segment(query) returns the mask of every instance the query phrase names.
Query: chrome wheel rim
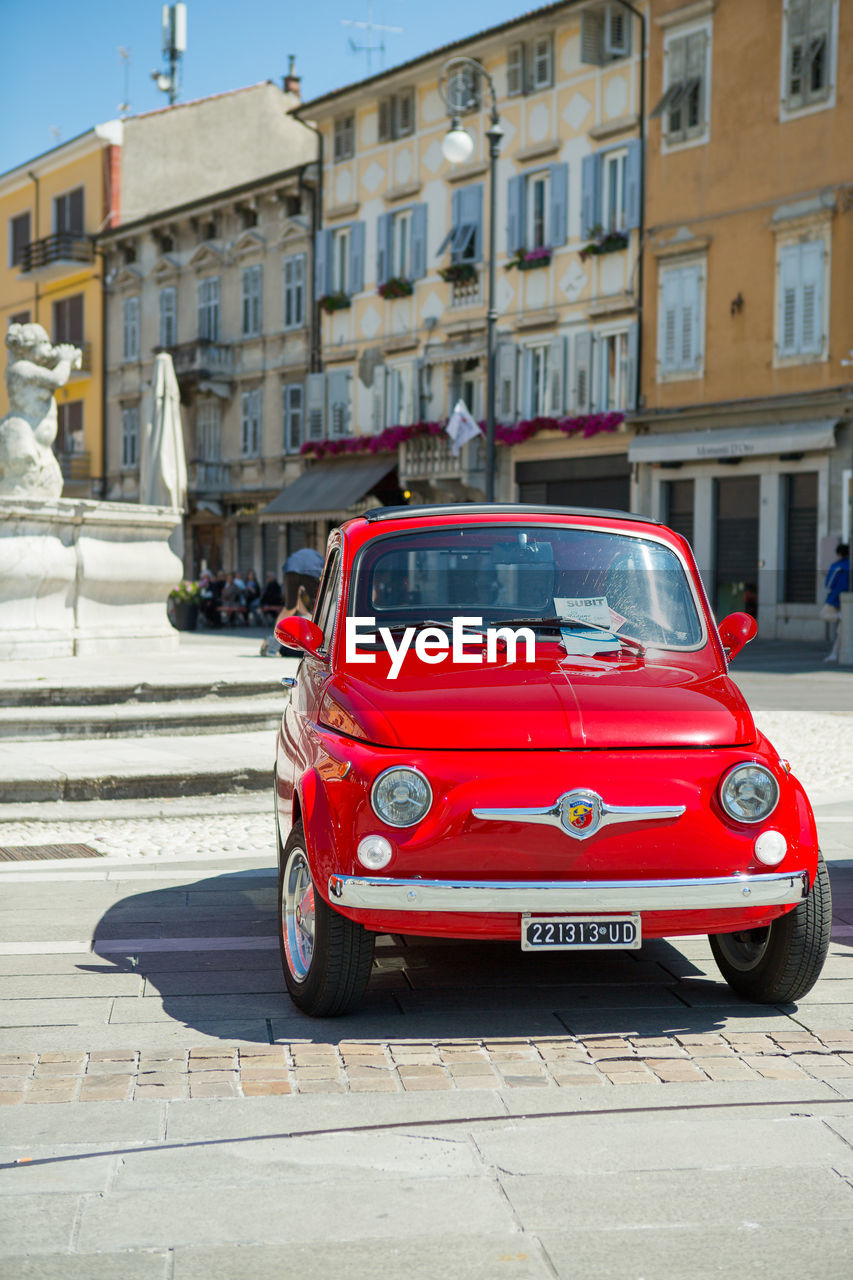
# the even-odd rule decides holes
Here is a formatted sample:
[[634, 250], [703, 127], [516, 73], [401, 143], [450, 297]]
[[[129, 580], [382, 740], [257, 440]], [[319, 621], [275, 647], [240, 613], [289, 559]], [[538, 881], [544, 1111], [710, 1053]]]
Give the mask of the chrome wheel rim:
[[300, 983], [305, 981], [309, 973], [313, 957], [314, 945], [315, 915], [314, 887], [304, 849], [295, 846], [288, 856], [282, 880], [282, 923], [284, 948], [288, 969], [295, 982]]
[[762, 960], [768, 948], [770, 936], [770, 927], [764, 927], [717, 936], [717, 944], [728, 963], [735, 969], [741, 972], [749, 972]]

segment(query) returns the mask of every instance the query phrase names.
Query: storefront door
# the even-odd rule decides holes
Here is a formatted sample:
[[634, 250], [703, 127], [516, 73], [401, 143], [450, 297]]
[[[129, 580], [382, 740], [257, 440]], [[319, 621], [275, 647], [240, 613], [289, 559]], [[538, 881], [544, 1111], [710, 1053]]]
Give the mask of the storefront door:
[[715, 609], [718, 621], [733, 611], [745, 612], [756, 618], [758, 601], [757, 597], [759, 534], [759, 496], [760, 476], [746, 476], [716, 479], [715, 484]]

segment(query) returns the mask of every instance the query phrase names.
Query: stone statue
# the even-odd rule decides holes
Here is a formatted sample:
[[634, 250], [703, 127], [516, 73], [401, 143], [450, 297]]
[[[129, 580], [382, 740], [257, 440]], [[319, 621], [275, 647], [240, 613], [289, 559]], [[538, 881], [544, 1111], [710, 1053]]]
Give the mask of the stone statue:
[[9, 355], [5, 373], [10, 410], [0, 421], [0, 497], [51, 500], [61, 497], [63, 480], [60, 468], [52, 449], [57, 432], [57, 411], [54, 397], [55, 391], [66, 383], [72, 369], [81, 367], [81, 351], [70, 344], [53, 345], [41, 325], [29, 324], [10, 324], [6, 338]]

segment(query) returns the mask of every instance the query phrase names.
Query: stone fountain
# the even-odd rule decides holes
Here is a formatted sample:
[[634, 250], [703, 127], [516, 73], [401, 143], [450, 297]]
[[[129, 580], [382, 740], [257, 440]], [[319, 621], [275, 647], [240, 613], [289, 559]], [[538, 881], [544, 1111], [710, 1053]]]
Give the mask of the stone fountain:
[[177, 647], [178, 635], [167, 620], [166, 601], [170, 589], [182, 578], [182, 564], [167, 543], [182, 516], [173, 508], [61, 498], [63, 478], [52, 448], [57, 432], [56, 392], [80, 364], [81, 352], [69, 344], [54, 346], [40, 324], [12, 324], [6, 333], [9, 411], [0, 422], [0, 658], [39, 658], [124, 652], [168, 651]]

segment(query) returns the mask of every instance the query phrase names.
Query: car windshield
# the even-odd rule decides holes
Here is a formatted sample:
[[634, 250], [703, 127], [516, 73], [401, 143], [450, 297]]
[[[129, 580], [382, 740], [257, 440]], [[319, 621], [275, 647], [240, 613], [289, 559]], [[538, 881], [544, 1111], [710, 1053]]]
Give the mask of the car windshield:
[[403, 627], [427, 623], [450, 627], [454, 616], [481, 617], [484, 626], [527, 625], [559, 632], [561, 623], [607, 628], [616, 635], [665, 648], [691, 648], [701, 643], [703, 634], [694, 598], [681, 561], [670, 548], [650, 539], [613, 532], [565, 526], [504, 524], [490, 525], [438, 526], [386, 535], [365, 544], [356, 557], [347, 606], [349, 617], [375, 617], [377, 627]]

